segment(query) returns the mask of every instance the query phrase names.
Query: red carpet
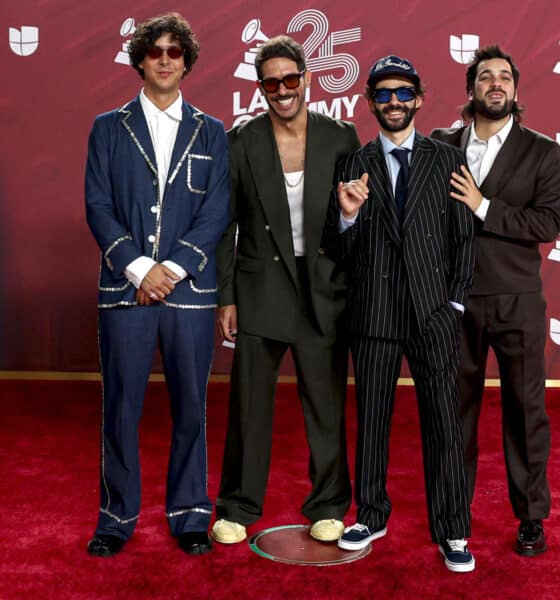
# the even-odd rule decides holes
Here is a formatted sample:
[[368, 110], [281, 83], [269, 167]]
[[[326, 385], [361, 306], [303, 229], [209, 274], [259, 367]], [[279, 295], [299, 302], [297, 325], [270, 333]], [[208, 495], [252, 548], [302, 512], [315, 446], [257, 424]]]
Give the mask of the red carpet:
[[[143, 477], [143, 507], [136, 533], [121, 554], [112, 559], [88, 558], [84, 548], [95, 527], [98, 498], [100, 384], [83, 382], [1, 382], [0, 387], [0, 598], [78, 599], [101, 598], [273, 599], [426, 598], [558, 598], [560, 594], [560, 525], [559, 521], [560, 453], [558, 448], [560, 421], [560, 393], [548, 391], [548, 403], [553, 435], [553, 451], [549, 468], [553, 498], [553, 514], [547, 522], [548, 553], [532, 559], [520, 558], [511, 551], [516, 525], [507, 501], [497, 391], [489, 390], [483, 417], [483, 455], [475, 504], [471, 547], [477, 559], [477, 570], [471, 574], [449, 574], [428, 536], [416, 407], [412, 388], [401, 388], [394, 416], [389, 479], [394, 506], [387, 537], [375, 543], [369, 557], [351, 564], [321, 568], [278, 564], [258, 556], [245, 545], [217, 546], [211, 554], [193, 558], [182, 553], [168, 534], [163, 505], [169, 429], [167, 397], [162, 384], [151, 384], [147, 398], [141, 434]], [[264, 518], [249, 533], [268, 527], [305, 521], [298, 510], [307, 492], [306, 466], [307, 456], [301, 416], [294, 385], [282, 385], [278, 394], [272, 467]], [[215, 499], [218, 485], [226, 415], [227, 384], [211, 384], [208, 402], [209, 475], [210, 496]], [[349, 399], [348, 415], [352, 455], [355, 436], [353, 391]], [[346, 522], [355, 519], [353, 507]]]

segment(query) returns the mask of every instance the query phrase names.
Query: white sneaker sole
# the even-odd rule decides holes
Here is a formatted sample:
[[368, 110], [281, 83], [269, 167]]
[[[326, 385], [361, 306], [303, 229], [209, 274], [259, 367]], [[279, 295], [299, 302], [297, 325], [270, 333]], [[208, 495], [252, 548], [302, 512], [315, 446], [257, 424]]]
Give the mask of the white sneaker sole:
[[364, 539], [359, 542], [350, 542], [345, 540], [341, 537], [338, 541], [338, 547], [342, 549], [347, 550], [353, 551], [360, 550], [366, 547], [373, 541], [380, 538], [385, 536], [387, 533], [387, 528], [383, 529], [375, 532], [371, 535]]
[[474, 557], [467, 563], [455, 563], [450, 561], [445, 557], [445, 553], [441, 547], [438, 547], [440, 552], [444, 558], [445, 565], [447, 569], [453, 572], [461, 573], [470, 572], [474, 571], [475, 567], [475, 561]]

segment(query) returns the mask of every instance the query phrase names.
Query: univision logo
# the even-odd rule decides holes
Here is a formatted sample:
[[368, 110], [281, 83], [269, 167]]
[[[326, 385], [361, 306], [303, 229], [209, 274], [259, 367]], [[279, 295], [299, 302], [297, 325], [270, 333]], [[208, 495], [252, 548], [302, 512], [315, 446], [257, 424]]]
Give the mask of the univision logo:
[[450, 41], [449, 46], [450, 54], [454, 61], [461, 64], [469, 64], [473, 58], [474, 52], [479, 48], [479, 36], [471, 34], [464, 34], [459, 38], [458, 36], [450, 35]]
[[555, 344], [560, 345], [560, 320], [552, 318], [550, 320], [550, 337]]
[[9, 44], [12, 51], [19, 56], [28, 56], [32, 54], [37, 50], [39, 43], [39, 31], [38, 27], [32, 26], [22, 26], [21, 30], [11, 27], [9, 29]]

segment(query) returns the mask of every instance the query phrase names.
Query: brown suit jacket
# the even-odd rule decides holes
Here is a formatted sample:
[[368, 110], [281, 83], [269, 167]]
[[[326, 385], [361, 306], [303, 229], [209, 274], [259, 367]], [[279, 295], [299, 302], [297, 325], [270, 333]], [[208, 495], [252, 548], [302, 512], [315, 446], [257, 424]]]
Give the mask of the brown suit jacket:
[[[481, 193], [491, 202], [484, 222], [477, 219], [476, 263], [472, 295], [491, 295], [501, 293], [519, 293], [540, 291], [542, 286], [540, 274], [541, 257], [538, 243], [554, 241], [560, 230], [560, 147], [551, 138], [515, 123], [480, 189]], [[470, 126], [457, 129], [437, 129], [432, 132], [432, 137], [465, 150], [470, 134]]]

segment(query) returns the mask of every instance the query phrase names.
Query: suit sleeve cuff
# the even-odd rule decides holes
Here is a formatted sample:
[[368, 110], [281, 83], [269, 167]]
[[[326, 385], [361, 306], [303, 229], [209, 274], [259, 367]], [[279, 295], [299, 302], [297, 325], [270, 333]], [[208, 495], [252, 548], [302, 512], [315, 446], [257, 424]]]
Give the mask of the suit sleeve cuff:
[[345, 218], [342, 214], [342, 212], [339, 213], [339, 233], [342, 233], [351, 227], [356, 223], [358, 217], [359, 211], [352, 218], [348, 219]]
[[174, 282], [176, 283], [185, 279], [188, 274], [181, 266], [174, 262], [170, 260], [166, 260], [161, 263], [171, 270], [177, 275], [177, 280]]
[[474, 213], [476, 217], [480, 219], [481, 221], [485, 221], [486, 217], [489, 207], [490, 201], [486, 198], [483, 197], [481, 203]]
[[464, 314], [465, 308], [462, 304], [453, 301], [449, 301], [449, 302], [453, 308]]
[[144, 278], [156, 262], [148, 256], [140, 256], [127, 265], [127, 266], [124, 270], [124, 274], [129, 281], [138, 289], [139, 289]]

